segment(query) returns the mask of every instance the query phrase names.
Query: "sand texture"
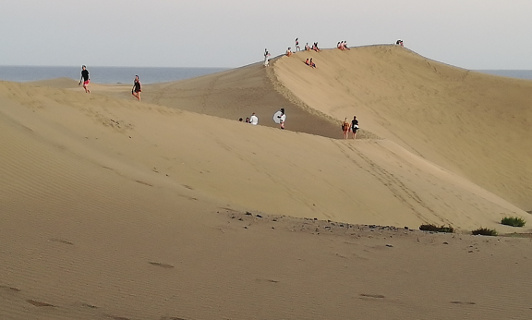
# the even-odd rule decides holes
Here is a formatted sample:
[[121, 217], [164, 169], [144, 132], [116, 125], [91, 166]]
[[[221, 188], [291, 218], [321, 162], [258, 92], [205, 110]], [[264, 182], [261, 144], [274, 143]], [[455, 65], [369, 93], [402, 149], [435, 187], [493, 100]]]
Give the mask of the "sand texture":
[[[57, 79], [36, 83], [0, 83], [0, 319], [189, 319], [530, 319], [532, 315], [532, 215], [532, 82], [481, 74], [432, 61], [405, 48], [393, 46], [371, 46], [342, 51], [334, 49], [275, 58], [267, 68], [259, 63], [186, 81], [144, 85], [140, 104], [130, 95], [130, 86], [91, 84], [92, 94], [85, 94], [73, 79]], [[361, 127], [356, 139], [342, 140], [341, 122], [356, 115]], [[422, 224], [453, 226], [455, 234], [426, 233], [416, 229]], [[503, 217], [518, 217], [528, 222], [523, 229], [500, 225]], [[272, 113], [285, 107], [287, 118], [285, 131], [272, 121]], [[501, 237], [470, 236], [470, 231], [482, 227], [497, 230]], [[260, 123], [254, 126], [236, 120], [256, 112]], [[318, 67], [314, 70], [303, 63], [311, 56]]]

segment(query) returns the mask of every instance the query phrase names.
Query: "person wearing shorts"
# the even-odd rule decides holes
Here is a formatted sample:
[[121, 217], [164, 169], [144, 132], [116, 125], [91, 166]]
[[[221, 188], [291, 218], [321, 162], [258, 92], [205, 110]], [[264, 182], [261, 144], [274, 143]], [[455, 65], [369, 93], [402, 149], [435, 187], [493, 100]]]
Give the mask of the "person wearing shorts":
[[356, 135], [358, 130], [359, 130], [359, 126], [358, 123], [359, 123], [356, 116], [354, 116], [354, 117], [351, 124], [352, 136], [353, 139], [356, 139]]
[[90, 89], [88, 87], [90, 82], [89, 73], [84, 64], [82, 67], [82, 68], [80, 80], [79, 84], [80, 86], [83, 81], [83, 88], [84, 88], [86, 93], [90, 93]]
[[136, 74], [134, 82], [132, 89], [132, 95], [136, 97], [138, 101], [141, 101], [141, 95], [140, 97], [141, 89], [141, 85], [138, 74], [137, 76]]
[[344, 137], [344, 139], [348, 139], [348, 135], [350, 130], [350, 125], [346, 116], [342, 125], [342, 129]]

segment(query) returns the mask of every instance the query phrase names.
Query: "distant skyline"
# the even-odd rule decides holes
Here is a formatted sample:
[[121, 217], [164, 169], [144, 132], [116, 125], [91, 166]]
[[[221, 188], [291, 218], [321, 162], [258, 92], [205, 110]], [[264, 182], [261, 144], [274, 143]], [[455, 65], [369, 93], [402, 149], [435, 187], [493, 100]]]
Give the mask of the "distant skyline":
[[264, 48], [268, 48], [273, 57], [281, 54], [289, 47], [294, 47], [294, 39], [298, 36], [301, 47], [318, 41], [321, 48], [334, 48], [337, 42], [344, 40], [352, 47], [380, 44], [391, 44], [402, 38], [406, 47], [427, 58], [467, 69], [532, 69], [532, 43], [529, 39], [529, 33], [532, 28], [532, 0], [499, 1], [495, 0], [450, 0], [446, 1], [398, 0], [338, 0], [315, 2], [297, 0], [287, 1], [273, 0], [269, 1], [237, 0], [216, 1], [198, 0], [110, 0], [77, 1], [65, 0], [39, 1], [35, 0], [1, 1], [0, 27], [3, 32], [0, 50], [0, 65], [76, 66], [81, 64], [100, 66], [179, 67], [211, 67], [234, 68], [261, 61]]

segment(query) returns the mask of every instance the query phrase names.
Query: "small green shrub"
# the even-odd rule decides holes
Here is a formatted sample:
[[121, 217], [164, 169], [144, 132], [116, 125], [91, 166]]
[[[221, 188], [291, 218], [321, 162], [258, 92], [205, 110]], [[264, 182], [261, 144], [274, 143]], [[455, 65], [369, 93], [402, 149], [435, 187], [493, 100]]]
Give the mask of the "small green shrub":
[[492, 229], [482, 228], [478, 228], [480, 229], [473, 230], [472, 233], [474, 235], [495, 236], [499, 235], [498, 234], [496, 230]]
[[523, 219], [518, 217], [506, 217], [501, 220], [501, 224], [514, 227], [523, 227], [526, 223], [527, 222]]
[[450, 226], [447, 227], [445, 226], [438, 227], [434, 225], [430, 224], [420, 225], [419, 229], [423, 231], [443, 232], [448, 233], [453, 233], [454, 231], [454, 229]]

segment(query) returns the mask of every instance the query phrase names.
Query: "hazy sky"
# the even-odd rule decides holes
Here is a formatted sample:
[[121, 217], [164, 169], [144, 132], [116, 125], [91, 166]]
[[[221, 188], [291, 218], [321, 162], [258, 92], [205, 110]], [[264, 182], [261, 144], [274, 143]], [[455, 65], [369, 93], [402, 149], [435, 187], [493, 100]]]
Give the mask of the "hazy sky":
[[294, 46], [294, 38], [299, 37], [301, 45], [318, 41], [321, 47], [334, 47], [338, 41], [345, 40], [352, 46], [394, 43], [398, 39], [404, 39], [405, 46], [426, 57], [466, 69], [532, 69], [532, 0], [370, 0], [331, 0], [327, 1], [297, 0], [275, 0], [265, 1], [243, 0], [60, 0], [0, 0], [0, 28], [2, 32], [0, 50], [0, 65], [29, 65], [76, 66], [82, 64], [97, 66], [225, 67], [239, 67], [262, 60], [263, 48], [268, 48], [273, 56], [283, 53], [288, 46]]

